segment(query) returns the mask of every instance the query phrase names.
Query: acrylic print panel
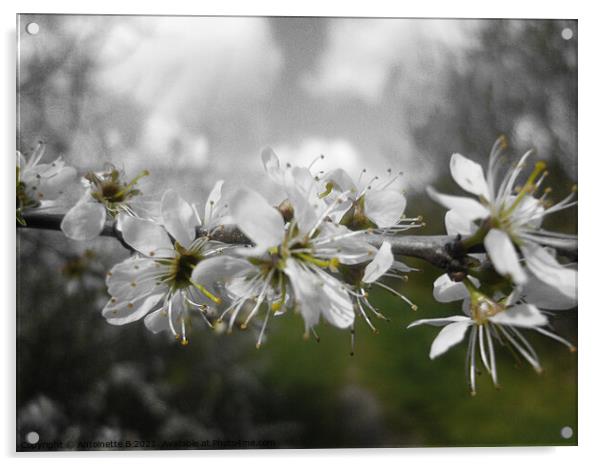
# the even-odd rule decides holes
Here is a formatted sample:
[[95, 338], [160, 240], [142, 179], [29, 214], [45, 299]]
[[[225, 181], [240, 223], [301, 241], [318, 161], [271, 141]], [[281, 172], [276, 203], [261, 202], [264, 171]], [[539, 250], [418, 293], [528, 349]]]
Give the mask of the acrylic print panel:
[[17, 450], [95, 450], [565, 445], [577, 444], [577, 363], [576, 130], [577, 22], [566, 20], [501, 20], [27, 15], [18, 16], [17, 236]]

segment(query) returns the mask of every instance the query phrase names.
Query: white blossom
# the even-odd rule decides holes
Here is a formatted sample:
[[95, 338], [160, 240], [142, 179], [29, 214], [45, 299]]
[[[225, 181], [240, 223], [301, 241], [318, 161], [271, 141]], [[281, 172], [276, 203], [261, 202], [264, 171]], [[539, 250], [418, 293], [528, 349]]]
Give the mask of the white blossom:
[[[389, 169], [389, 178], [381, 181], [376, 177], [368, 181], [362, 180], [365, 170], [361, 174], [356, 184], [342, 168], [315, 176], [311, 174], [310, 169], [313, 164], [325, 156], [318, 157], [306, 168], [281, 165], [275, 153], [269, 148], [263, 151], [262, 158], [266, 172], [271, 179], [284, 188], [287, 195], [288, 206], [292, 208], [293, 215], [302, 224], [315, 222], [316, 217], [329, 219], [324, 228], [344, 227], [353, 231], [365, 231], [366, 233], [393, 234], [415, 227], [422, 226], [422, 218], [405, 218], [406, 199], [401, 191], [392, 187], [399, 175], [392, 176]], [[399, 297], [406, 302], [415, 310], [417, 306], [401, 293], [384, 283], [385, 278], [408, 280], [404, 273], [414, 270], [401, 262], [394, 260], [390, 243], [385, 241], [370, 263], [363, 261], [352, 264], [340, 264], [335, 273], [341, 278], [340, 286], [346, 289], [350, 297], [356, 314], [362, 317], [373, 331], [377, 331], [371, 320], [370, 314], [382, 319], [388, 319], [369, 302], [367, 289], [374, 285], [383, 288]], [[352, 235], [348, 242], [362, 244], [362, 248], [366, 249], [365, 237]], [[352, 324], [352, 354], [355, 340], [355, 332]]]
[[[407, 202], [405, 196], [400, 190], [393, 187], [400, 174], [393, 175], [389, 169], [389, 177], [381, 181], [377, 176], [368, 181], [362, 179], [366, 171], [361, 172], [357, 183], [341, 168], [314, 176], [310, 171], [311, 165], [325, 156], [317, 157], [308, 168], [293, 167], [289, 165], [282, 167], [278, 158], [271, 148], [266, 148], [262, 154], [264, 168], [271, 179], [284, 188], [290, 197], [290, 188], [293, 184], [297, 191], [306, 192], [311, 186], [315, 199], [322, 199], [318, 206], [331, 207], [329, 215], [332, 220], [348, 227], [353, 230], [368, 229], [380, 233], [395, 233], [422, 225], [422, 218], [405, 218], [404, 214]], [[299, 182], [299, 174], [303, 172], [303, 180]]]
[[[544, 162], [538, 162], [524, 184], [517, 187], [518, 180], [532, 152], [527, 152], [515, 166], [503, 171], [501, 155], [507, 144], [502, 136], [495, 144], [490, 155], [486, 177], [480, 165], [457, 153], [452, 155], [450, 165], [451, 175], [460, 187], [478, 198], [441, 194], [429, 186], [428, 192], [432, 198], [450, 210], [446, 216], [446, 224], [449, 234], [459, 234], [469, 237], [468, 241], [475, 240], [482, 241], [486, 251], [499, 274], [510, 277], [515, 284], [522, 285], [527, 282], [528, 271], [550, 286], [554, 286], [571, 299], [577, 296], [577, 271], [559, 263], [545, 247], [572, 247], [576, 245], [576, 236], [548, 231], [542, 228], [542, 222], [545, 216], [558, 212], [576, 204], [574, 189], [566, 198], [555, 204], [549, 203], [548, 196], [551, 190], [546, 188], [541, 196], [536, 197], [547, 174]], [[475, 224], [476, 220], [482, 221], [480, 227]]]
[[521, 329], [530, 329], [560, 342], [568, 347], [572, 352], [576, 349], [573, 345], [547, 328], [550, 324], [547, 315], [539, 309], [557, 310], [574, 308], [576, 300], [567, 299], [566, 295], [549, 286], [532, 276], [528, 278], [526, 285], [520, 289], [515, 288], [508, 296], [496, 291], [493, 298], [481, 291], [479, 281], [471, 277], [463, 282], [454, 282], [446, 275], [442, 275], [435, 281], [433, 295], [439, 302], [463, 301], [462, 308], [465, 314], [433, 319], [421, 319], [410, 324], [408, 328], [426, 324], [443, 328], [432, 343], [429, 356], [433, 359], [441, 355], [463, 340], [469, 330], [468, 346], [466, 359], [468, 386], [472, 395], [476, 394], [477, 352], [485, 370], [489, 373], [495, 386], [499, 385], [498, 380], [495, 351], [495, 343], [516, 350], [538, 373], [542, 371], [541, 363], [534, 349], [521, 333]]
[[192, 273], [197, 264], [223, 251], [226, 246], [210, 241], [205, 237], [196, 238], [197, 217], [192, 207], [171, 189], [163, 195], [161, 203], [162, 224], [146, 219], [125, 215], [120, 218], [120, 226], [124, 241], [135, 250], [136, 254], [113, 267], [107, 276], [108, 291], [111, 298], [101, 313], [110, 324], [122, 325], [144, 318], [147, 328], [156, 333], [167, 329], [184, 344], [188, 343], [186, 325], [191, 311], [205, 318], [208, 307], [221, 303], [221, 299], [210, 291], [202, 277], [193, 280]]
[[17, 151], [16, 156], [17, 160], [16, 175], [17, 219], [23, 222], [21, 215], [24, 211], [34, 208], [38, 210], [47, 210], [56, 206], [57, 200], [64, 193], [65, 187], [75, 179], [76, 173], [74, 168], [66, 165], [60, 156], [50, 163], [41, 163], [46, 147], [44, 143], [40, 143], [29, 157], [25, 157], [21, 152]]
[[347, 192], [346, 201], [337, 212], [337, 221], [348, 226], [352, 229], [372, 229], [380, 233], [396, 233], [417, 226], [421, 226], [421, 218], [405, 218], [405, 209], [408, 202], [401, 190], [392, 187], [400, 174], [393, 175], [389, 169], [389, 177], [382, 180], [377, 176], [369, 180], [363, 180], [366, 170], [362, 171], [356, 183], [343, 169], [338, 168], [320, 176], [319, 179], [323, 188], [321, 195], [328, 201], [338, 194]]
[[150, 210], [150, 205], [139, 199], [141, 192], [136, 187], [138, 181], [149, 174], [146, 170], [130, 181], [123, 180], [124, 174], [114, 167], [111, 167], [105, 171], [87, 173], [82, 179], [82, 184], [84, 188], [84, 193], [76, 203], [65, 215], [61, 224], [62, 231], [69, 238], [80, 241], [93, 239], [101, 233], [108, 217], [115, 219], [119, 222], [119, 217], [124, 215], [152, 217]]
[[226, 192], [223, 180], [218, 180], [214, 185], [207, 198], [201, 215], [199, 215], [196, 205], [192, 205], [199, 221], [199, 225], [209, 233], [213, 229], [221, 225], [226, 224], [231, 222], [231, 217], [229, 216], [228, 203], [228, 198], [231, 192]]
[[263, 303], [267, 308], [257, 345], [261, 344], [269, 318], [272, 313], [283, 314], [289, 307], [301, 313], [305, 323], [306, 335], [315, 328], [321, 317], [337, 328], [349, 328], [355, 319], [354, 306], [345, 284], [335, 274], [341, 264], [357, 264], [367, 262], [375, 255], [376, 249], [358, 238], [359, 234], [339, 225], [325, 221], [328, 215], [328, 209], [321, 211], [313, 206], [310, 192], [316, 192], [309, 184], [303, 184], [305, 174], [298, 172], [299, 191], [289, 190], [290, 198], [296, 214], [293, 220], [287, 224], [278, 210], [268, 204], [262, 196], [251, 190], [241, 188], [231, 199], [231, 216], [240, 229], [253, 243], [252, 247], [238, 250], [239, 257], [219, 257], [201, 262], [194, 271], [193, 277], [211, 277], [224, 282], [232, 300], [231, 304], [223, 313], [223, 317], [230, 313], [229, 327], [232, 327], [246, 303], [253, 303], [242, 324], [243, 329], [260, 311]]

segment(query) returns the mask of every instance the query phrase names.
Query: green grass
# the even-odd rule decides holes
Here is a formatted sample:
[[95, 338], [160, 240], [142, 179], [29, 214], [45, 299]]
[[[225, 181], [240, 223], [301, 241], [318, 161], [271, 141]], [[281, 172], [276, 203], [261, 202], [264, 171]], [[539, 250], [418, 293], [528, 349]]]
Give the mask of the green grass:
[[[391, 318], [391, 323], [375, 320], [380, 332], [377, 336], [361, 321], [357, 321], [356, 355], [349, 356], [349, 332], [319, 326], [320, 342], [302, 340], [303, 326], [300, 316], [286, 316], [271, 328], [269, 341], [261, 351], [266, 353], [268, 383], [277, 391], [294, 398], [293, 409], [314, 413], [321, 425], [336, 427], [337, 419], [332, 418], [331, 411], [342, 388], [347, 385], [359, 386], [374, 396], [380, 406], [386, 434], [381, 443], [389, 446], [411, 445], [440, 446], [499, 445], [575, 445], [577, 436], [565, 441], [560, 435], [561, 427], [570, 426], [576, 431], [577, 421], [577, 357], [563, 346], [537, 334], [526, 335], [538, 352], [545, 370], [540, 376], [526, 363], [519, 364], [501, 348], [497, 353], [501, 388], [496, 390], [487, 374], [478, 375], [478, 393], [474, 397], [469, 395], [464, 376], [465, 344], [460, 344], [432, 362], [428, 357], [430, 345], [439, 329], [427, 326], [405, 329], [414, 319], [455, 314], [459, 311], [455, 304], [441, 305], [433, 300], [431, 293], [432, 274], [424, 273], [424, 278], [415, 277], [403, 286], [404, 292], [421, 305], [416, 313], [398, 299], [380, 292], [374, 292], [373, 302]], [[574, 314], [560, 321], [559, 332], [575, 341]]]

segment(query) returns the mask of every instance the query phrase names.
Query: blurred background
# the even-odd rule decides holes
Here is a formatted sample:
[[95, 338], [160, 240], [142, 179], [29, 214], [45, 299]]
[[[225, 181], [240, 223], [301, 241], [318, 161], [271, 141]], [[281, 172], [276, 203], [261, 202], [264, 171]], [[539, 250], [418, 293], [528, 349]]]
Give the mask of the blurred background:
[[[423, 234], [443, 234], [443, 210], [426, 197], [425, 186], [431, 183], [444, 192], [460, 192], [449, 176], [449, 156], [456, 151], [484, 163], [495, 138], [506, 133], [514, 156], [534, 147], [550, 168], [549, 184], [557, 201], [577, 182], [577, 21], [566, 20], [437, 20], [313, 18], [156, 17], [20, 15], [18, 25], [18, 149], [28, 154], [40, 139], [48, 143], [47, 159], [61, 155], [81, 173], [113, 163], [131, 176], [146, 168], [152, 173], [139, 184], [146, 195], [158, 197], [166, 187], [174, 187], [190, 202], [201, 202], [217, 179], [258, 189], [276, 202], [279, 195], [264, 177], [259, 151], [271, 145], [283, 161], [303, 165], [324, 154], [316, 169], [342, 167], [357, 175], [363, 168], [381, 177], [388, 168], [404, 172], [398, 185], [408, 193], [408, 215], [423, 215], [427, 222]], [[121, 440], [182, 443], [147, 444], [156, 448], [185, 447], [187, 441], [261, 442], [266, 447], [448, 446], [577, 444], [577, 356], [539, 334], [528, 336], [545, 366], [542, 376], [502, 352], [497, 356], [502, 388], [497, 392], [485, 374], [479, 377], [478, 396], [470, 398], [465, 382], [463, 344], [435, 361], [427, 358], [437, 328], [404, 329], [413, 319], [456, 314], [457, 307], [434, 302], [431, 283], [439, 271], [425, 264], [407, 261], [421, 268], [399, 289], [421, 306], [416, 314], [394, 297], [374, 292], [374, 301], [392, 321], [380, 324], [378, 336], [359, 321], [355, 356], [349, 356], [349, 333], [320, 325], [321, 342], [303, 341], [301, 316], [289, 315], [271, 322], [267, 344], [256, 351], [254, 329], [223, 335], [197, 322], [188, 347], [183, 348], [166, 335], [151, 335], [141, 322], [122, 327], [109, 326], [99, 313], [107, 299], [104, 282], [105, 271], [128, 254], [114, 239], [101, 238], [83, 244], [67, 240], [58, 232], [18, 230], [17, 449], [32, 430], [45, 442], [63, 441], [63, 448], [78, 448], [78, 442]], [[577, 343], [576, 311], [561, 312], [552, 320], [557, 333]], [[547, 227], [576, 234], [577, 209], [548, 220]], [[29, 34], [25, 28], [33, 21], [39, 25], [38, 34]], [[568, 440], [559, 434], [566, 425], [575, 432]]]

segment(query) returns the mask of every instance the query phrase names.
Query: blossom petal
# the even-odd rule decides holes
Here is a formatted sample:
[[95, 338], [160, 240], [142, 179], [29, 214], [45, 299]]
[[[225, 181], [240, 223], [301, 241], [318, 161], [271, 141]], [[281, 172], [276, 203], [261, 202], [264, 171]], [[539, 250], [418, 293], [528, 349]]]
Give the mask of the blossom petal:
[[286, 186], [287, 190], [290, 189], [300, 192], [304, 198], [305, 198], [309, 201], [319, 198], [319, 188], [314, 177], [308, 169], [304, 167], [294, 167], [287, 173]]
[[320, 213], [327, 207], [323, 200], [319, 198], [318, 185], [308, 169], [300, 167], [294, 167], [285, 173], [286, 191], [288, 199], [292, 205], [294, 210], [294, 217], [301, 234], [307, 234], [311, 229], [315, 227]]
[[482, 168], [480, 164], [474, 162], [458, 153], [454, 153], [451, 157], [450, 166], [451, 175], [459, 186], [469, 193], [484, 197], [486, 200], [490, 200], [489, 188]]
[[470, 319], [463, 320], [446, 325], [439, 333], [432, 343], [429, 356], [431, 360], [444, 353], [453, 346], [461, 342], [463, 339], [467, 329], [472, 323]]
[[[362, 235], [348, 237], [344, 237], [348, 234], [353, 233], [347, 227], [330, 222], [325, 222], [320, 227], [320, 234], [315, 242], [321, 243], [327, 249], [331, 249], [336, 248], [337, 252], [336, 257], [344, 264], [351, 265], [363, 263], [372, 260], [377, 252], [376, 248], [368, 243]], [[316, 248], [316, 254], [320, 255], [320, 248]]]
[[203, 227], [206, 228], [210, 225], [215, 215], [221, 200], [222, 196], [222, 189], [224, 182], [223, 180], [218, 180], [215, 184], [208, 196], [206, 202], [205, 206], [204, 221]]
[[[329, 214], [330, 219], [335, 223], [340, 223], [343, 218], [352, 206], [354, 201], [350, 198], [342, 199], [339, 197], [339, 201], [332, 200], [338, 198], [331, 193], [330, 195], [324, 198], [324, 199], [328, 204], [331, 210]], [[338, 202], [338, 206], [332, 207], [332, 202]]]
[[396, 225], [400, 220], [403, 215], [407, 203], [404, 195], [397, 191], [388, 189], [386, 190], [369, 190], [364, 196], [365, 208], [365, 212], [369, 219], [373, 222], [380, 228], [386, 228]]
[[299, 309], [304, 320], [306, 330], [312, 328], [319, 322], [320, 310], [324, 304], [324, 295], [321, 291], [321, 283], [315, 275], [297, 264], [296, 260], [288, 259], [284, 270], [292, 286], [295, 297], [295, 302]]
[[202, 260], [195, 267], [191, 276], [192, 281], [205, 287], [212, 291], [216, 291], [214, 285], [219, 282], [225, 282], [253, 269], [253, 265], [246, 260], [228, 256], [218, 256]]
[[470, 236], [478, 229], [477, 225], [470, 220], [465, 217], [459, 212], [455, 210], [449, 210], [445, 216], [445, 223], [447, 234], [455, 236], [456, 235]]
[[76, 170], [72, 167], [64, 166], [54, 173], [53, 175], [46, 178], [42, 178], [37, 190], [37, 194], [46, 200], [54, 199], [65, 192], [68, 184], [75, 180], [76, 176]]
[[295, 224], [299, 227], [299, 234], [303, 235], [307, 234], [315, 227], [318, 220], [318, 213], [319, 203], [323, 202], [320, 200], [316, 200], [313, 204], [297, 190], [287, 189], [287, 195], [288, 199], [293, 206]]
[[[135, 212], [138, 217], [153, 221], [159, 224], [162, 222], [161, 209], [161, 200], [150, 200], [142, 196], [137, 196], [127, 201], [128, 206]], [[117, 216], [116, 220], [119, 221], [119, 216], [127, 216], [127, 214], [120, 212]], [[119, 223], [116, 227], [121, 231]]]
[[[433, 295], [436, 300], [443, 303], [451, 302], [461, 300], [467, 298], [469, 295], [468, 290], [462, 282], [454, 282], [447, 274], [443, 274], [436, 279], [433, 285]], [[473, 277], [468, 277], [477, 288], [481, 286], [479, 280]]]
[[129, 245], [141, 253], [146, 256], [167, 257], [172, 257], [174, 253], [173, 245], [165, 229], [153, 221], [143, 219], [129, 216], [123, 216], [120, 221], [120, 225], [124, 240]]
[[468, 220], [471, 221], [488, 217], [490, 213], [488, 209], [476, 200], [472, 198], [442, 194], [438, 192], [429, 185], [426, 189], [429, 196], [436, 202], [449, 209], [455, 210]]
[[391, 250], [391, 245], [388, 241], [384, 241], [372, 261], [366, 266], [362, 280], [365, 283], [372, 283], [377, 280], [390, 269], [394, 261], [394, 257]]
[[330, 182], [337, 191], [342, 192], [356, 192], [357, 188], [351, 177], [347, 173], [346, 171], [340, 168], [337, 168], [327, 173], [321, 180], [327, 183]]
[[559, 249], [565, 249], [569, 250], [578, 248], [578, 240], [576, 235], [568, 235], [565, 237], [556, 237], [552, 234], [541, 229], [536, 230], [538, 231], [522, 232], [520, 239], [533, 242], [537, 244]]
[[106, 217], [106, 213], [104, 205], [94, 201], [86, 193], [66, 214], [61, 223], [61, 229], [66, 236], [75, 240], [89, 240], [95, 238], [101, 233], [105, 223]]
[[231, 202], [231, 210], [233, 219], [243, 233], [255, 243], [258, 249], [266, 250], [281, 243], [284, 232], [284, 221], [281, 214], [273, 207], [260, 195], [254, 191], [247, 189], [240, 189], [234, 195]]
[[556, 286], [551, 286], [535, 277], [530, 277], [529, 280], [522, 290], [525, 301], [534, 305], [542, 309], [553, 310], [558, 310], [571, 309], [577, 306], [577, 296], [570, 297], [561, 292]]
[[462, 282], [453, 282], [447, 274], [443, 274], [436, 279], [433, 285], [433, 297], [438, 301], [444, 303], [456, 301], [466, 298], [469, 294], [468, 290]]
[[353, 323], [355, 316], [354, 308], [350, 298], [340, 282], [334, 277], [320, 270], [319, 274], [323, 282], [321, 288], [325, 298], [321, 304], [321, 312], [325, 319], [332, 325], [338, 328], [349, 328]]
[[[533, 229], [537, 229], [541, 227], [543, 221], [545, 209], [540, 201], [534, 197], [528, 194], [523, 196], [511, 215], [512, 224], [525, 225]], [[509, 196], [507, 203], [509, 205], [513, 205], [517, 196]]]
[[520, 264], [518, 255], [508, 234], [501, 230], [497, 229], [492, 229], [487, 234], [484, 240], [484, 246], [496, 270], [500, 275], [505, 276], [509, 275], [514, 283], [520, 285], [526, 283], [527, 279], [526, 274]]
[[274, 151], [271, 147], [267, 147], [262, 150], [261, 156], [265, 171], [269, 173], [275, 170], [280, 169], [280, 162], [278, 157]]
[[170, 189], [165, 192], [162, 198], [161, 207], [162, 222], [169, 233], [177, 242], [187, 249], [195, 238], [195, 229], [196, 221], [194, 211], [191, 206], [174, 191]]
[[144, 319], [144, 323], [148, 330], [155, 334], [165, 331], [170, 330], [169, 319], [167, 312], [163, 309], [159, 309], [148, 314]]
[[271, 180], [282, 187], [284, 187], [286, 183], [285, 181], [285, 177], [288, 170], [280, 166], [280, 161], [278, 157], [275, 153], [272, 148], [267, 147], [262, 151], [261, 155], [264, 168], [267, 174]]
[[508, 308], [504, 311], [497, 314], [489, 318], [489, 320], [498, 324], [509, 325], [521, 327], [534, 327], [546, 325], [548, 321], [547, 317], [535, 306], [531, 304], [520, 304]]
[[119, 302], [113, 305], [110, 300], [103, 310], [102, 314], [110, 325], [122, 325], [136, 321], [143, 317], [154, 308], [164, 295], [163, 293], [157, 293], [140, 299], [128, 302]]
[[119, 301], [131, 300], [144, 295], [152, 294], [157, 286], [156, 280], [147, 278], [151, 270], [156, 270], [157, 264], [154, 260], [134, 256], [114, 265], [107, 275], [106, 283], [108, 293]]
[[521, 248], [526, 261], [527, 266], [534, 275], [543, 282], [558, 289], [563, 294], [572, 299], [577, 299], [577, 270], [572, 269], [562, 265], [548, 252], [543, 247], [531, 242], [527, 242]]

